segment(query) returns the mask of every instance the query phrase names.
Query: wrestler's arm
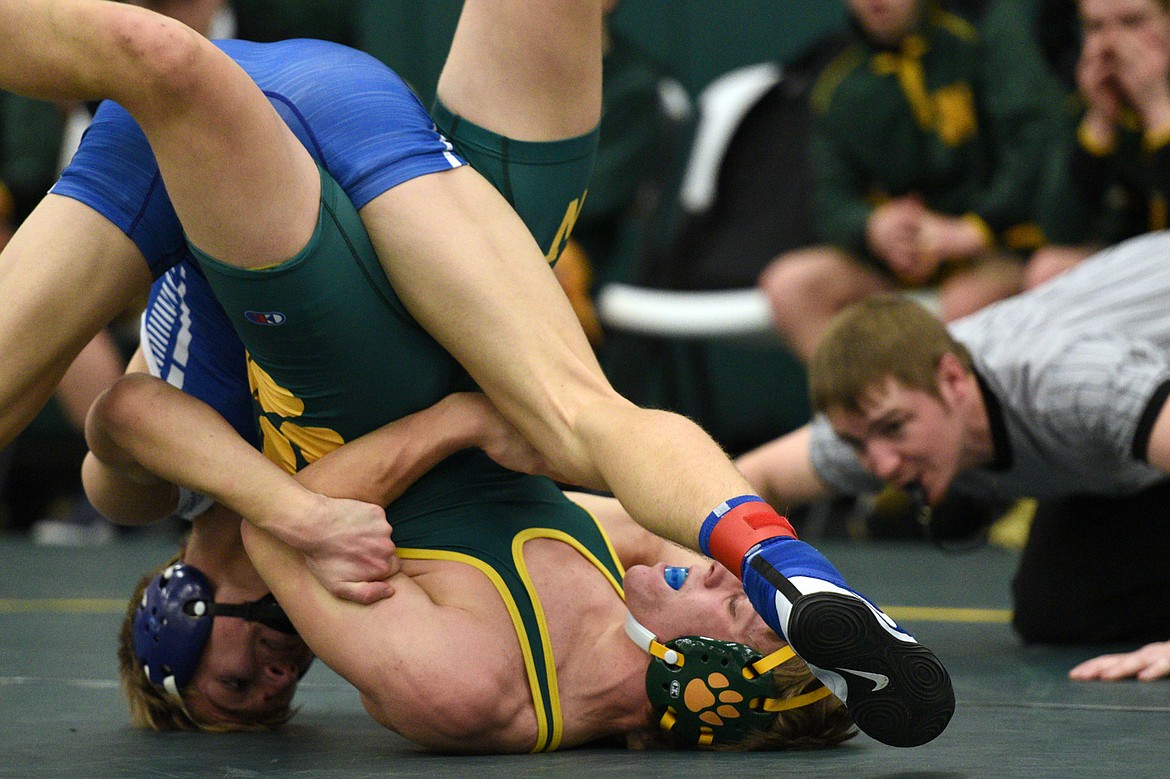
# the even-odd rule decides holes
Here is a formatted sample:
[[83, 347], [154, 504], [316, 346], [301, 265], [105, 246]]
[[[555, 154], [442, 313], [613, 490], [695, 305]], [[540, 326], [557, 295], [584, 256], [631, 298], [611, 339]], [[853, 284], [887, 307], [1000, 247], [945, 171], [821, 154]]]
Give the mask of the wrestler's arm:
[[140, 251], [121, 230], [86, 205], [69, 198], [49, 194], [23, 223], [0, 255], [0, 394], [0, 449], [12, 441], [42, 408], [77, 355], [101, 328], [147, 293], [152, 279]]
[[[87, 436], [91, 449], [83, 465], [83, 478], [89, 498], [102, 513], [118, 522], [136, 524], [158, 520], [174, 511], [178, 484], [203, 494], [247, 517], [278, 517], [276, 524], [252, 520], [306, 554], [313, 568], [323, 573], [336, 570], [343, 583], [337, 592], [363, 603], [388, 594], [385, 583], [345, 579], [355, 572], [331, 561], [339, 549], [359, 557], [369, 553], [353, 548], [355, 537], [360, 543], [364, 519], [355, 530], [348, 525], [353, 512], [376, 513], [438, 462], [460, 449], [479, 445], [505, 466], [543, 473], [543, 461], [478, 393], [457, 393], [426, 409], [389, 424], [346, 445], [292, 477], [246, 443], [213, 407], [143, 372], [124, 377], [95, 403], [87, 421]], [[131, 361], [131, 370], [145, 369], [140, 353]]]
[[[355, 501], [334, 500], [300, 486], [295, 479], [243, 440], [229, 423], [207, 404], [149, 375], [134, 372], [123, 377], [97, 399], [87, 420], [86, 433], [90, 449], [82, 469], [87, 492], [98, 509], [120, 520], [141, 523], [173, 511], [176, 483], [205, 495], [247, 517], [263, 524], [306, 555], [311, 567], [339, 595], [366, 603], [391, 594], [391, 589], [383, 579], [397, 569], [382, 507]], [[385, 571], [376, 580], [367, 579], [367, 570]]]
[[491, 584], [473, 568], [452, 562], [404, 561], [404, 570], [391, 578], [395, 596], [364, 607], [330, 595], [307, 569], [300, 555], [270, 535], [244, 522], [242, 533], [250, 559], [316, 656], [360, 691], [363, 704], [377, 722], [424, 746], [443, 751], [517, 751], [532, 747], [530, 743], [508, 743], [511, 727], [532, 704], [520, 670], [524, 664], [507, 614]]
[[[110, 423], [101, 408], [95, 410], [92, 403], [83, 425], [88, 437], [92, 435], [102, 457], [98, 457], [92, 447], [82, 462], [82, 482], [89, 501], [108, 519], [121, 525], [143, 525], [158, 521], [172, 514], [177, 509], [178, 487], [146, 469], [124, 449], [116, 446], [114, 437], [105, 429]], [[135, 350], [126, 367], [126, 373], [149, 374], [141, 348]]]
[[[315, 654], [361, 692], [363, 703], [375, 720], [422, 745], [446, 751], [515, 751], [531, 748], [524, 727], [531, 696], [516, 673], [523, 665], [507, 613], [492, 586], [475, 569], [453, 562], [405, 560], [403, 571], [391, 578], [395, 596], [364, 607], [334, 597], [310, 574], [301, 556], [271, 535], [245, 523], [242, 534], [251, 560]], [[480, 393], [458, 393], [427, 409], [347, 443], [298, 472], [296, 478], [309, 489], [371, 502], [390, 502], [411, 482], [438, 459], [434, 452], [481, 444], [501, 462], [518, 464], [534, 455], [519, 435], [503, 421]], [[447, 441], [436, 449], [435, 440]]]
[[[255, 492], [270, 492], [285, 514], [295, 516], [301, 490], [287, 487], [295, 482], [313, 493], [385, 506], [398, 497], [406, 488], [449, 455], [469, 447], [482, 447], [495, 461], [514, 470], [550, 475], [542, 458], [500, 416], [481, 393], [453, 393], [432, 406], [384, 426], [322, 457], [329, 465], [310, 465], [291, 478], [264, 457], [258, 458], [211, 406], [174, 388], [159, 379], [149, 376], [141, 350], [135, 351], [127, 370], [140, 375], [120, 381], [117, 388], [99, 398], [86, 423], [91, 449], [83, 464], [83, 480], [92, 503], [107, 517], [122, 524], [144, 524], [162, 519], [175, 510], [177, 483], [215, 499], [246, 516]], [[263, 490], [248, 488], [249, 483], [264, 484]], [[210, 431], [206, 434], [192, 434], [188, 431]]]
[[830, 490], [818, 476], [812, 465], [810, 454], [810, 427], [806, 425], [797, 430], [766, 443], [738, 457], [735, 461], [737, 467], [759, 495], [769, 502], [779, 512], [783, 513], [794, 507], [831, 494]]

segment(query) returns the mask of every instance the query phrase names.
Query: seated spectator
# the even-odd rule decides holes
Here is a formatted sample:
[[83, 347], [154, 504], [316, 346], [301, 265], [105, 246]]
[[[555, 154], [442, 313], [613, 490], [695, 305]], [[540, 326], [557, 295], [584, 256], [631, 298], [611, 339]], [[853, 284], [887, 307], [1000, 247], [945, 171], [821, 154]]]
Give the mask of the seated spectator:
[[1040, 216], [1044, 231], [1054, 244], [1037, 252], [1028, 266], [1026, 284], [1033, 287], [1078, 263], [1098, 249], [1145, 232], [1167, 228], [1167, 199], [1170, 187], [1170, 5], [1166, 0], [1077, 0], [1083, 40], [1076, 68], [1076, 101], [1041, 197]]
[[[809, 146], [814, 175], [813, 222], [821, 244], [780, 254], [760, 275], [760, 284], [770, 299], [777, 328], [800, 358], [809, 359], [829, 319], [844, 306], [877, 293], [905, 287], [939, 286], [941, 315], [950, 321], [1022, 289], [1024, 266], [1015, 252], [1034, 248], [1042, 241], [1038, 230], [1029, 221], [1049, 131], [1052, 84], [1025, 25], [996, 24], [997, 36], [982, 34], [975, 25], [927, 0], [850, 0], [854, 43], [823, 71], [812, 97], [814, 120]], [[1000, 22], [1018, 12], [1006, 3], [983, 11]]]

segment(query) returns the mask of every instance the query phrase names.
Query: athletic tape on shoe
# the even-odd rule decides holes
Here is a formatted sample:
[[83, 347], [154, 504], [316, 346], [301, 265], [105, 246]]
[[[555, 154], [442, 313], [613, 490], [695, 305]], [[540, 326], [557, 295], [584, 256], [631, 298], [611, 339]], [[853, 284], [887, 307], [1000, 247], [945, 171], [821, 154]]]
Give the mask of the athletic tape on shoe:
[[741, 579], [743, 559], [749, 550], [767, 539], [779, 537], [796, 537], [796, 533], [790, 522], [757, 496], [741, 496], [718, 506], [708, 517], [700, 534], [700, 547], [703, 552], [721, 563]]

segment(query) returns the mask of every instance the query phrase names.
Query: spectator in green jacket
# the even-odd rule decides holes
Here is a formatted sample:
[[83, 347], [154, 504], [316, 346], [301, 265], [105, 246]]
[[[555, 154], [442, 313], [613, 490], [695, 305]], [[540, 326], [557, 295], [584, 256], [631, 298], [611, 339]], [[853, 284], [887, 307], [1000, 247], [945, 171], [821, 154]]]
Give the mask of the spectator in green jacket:
[[1100, 248], [1146, 232], [1167, 228], [1167, 204], [1170, 199], [1170, 3], [1165, 0], [1078, 0], [1075, 4], [1081, 20], [1082, 44], [1076, 70], [1076, 93], [1072, 111], [1042, 194], [1040, 216], [1044, 231], [1054, 243], [1034, 256], [1028, 268], [1028, 285], [1038, 284], [1076, 264]]
[[760, 284], [770, 299], [777, 328], [800, 358], [809, 359], [829, 319], [843, 307], [872, 295], [901, 287], [939, 286], [941, 317], [952, 320], [1021, 290], [1023, 281], [1022, 253], [1043, 241], [1032, 219], [1032, 205], [1050, 132], [1053, 85], [1031, 37], [1026, 12], [1015, 1], [999, 0], [986, 10], [979, 27], [927, 0], [849, 0], [854, 38], [852, 45], [823, 71], [811, 97], [814, 122], [809, 148], [814, 174], [813, 217], [822, 244], [782, 254], [761, 273]]

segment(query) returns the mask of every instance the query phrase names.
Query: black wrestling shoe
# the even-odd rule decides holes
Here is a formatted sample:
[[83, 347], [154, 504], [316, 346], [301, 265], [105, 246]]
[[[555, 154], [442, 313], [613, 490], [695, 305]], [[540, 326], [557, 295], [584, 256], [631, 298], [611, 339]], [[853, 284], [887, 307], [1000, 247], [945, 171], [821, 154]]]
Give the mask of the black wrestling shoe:
[[832, 590], [799, 595], [792, 603], [786, 634], [791, 646], [823, 683], [842, 699], [859, 729], [879, 742], [898, 747], [920, 746], [940, 735], [954, 714], [955, 698], [949, 674], [934, 653], [918, 643], [881, 612], [859, 596], [833, 586]]

